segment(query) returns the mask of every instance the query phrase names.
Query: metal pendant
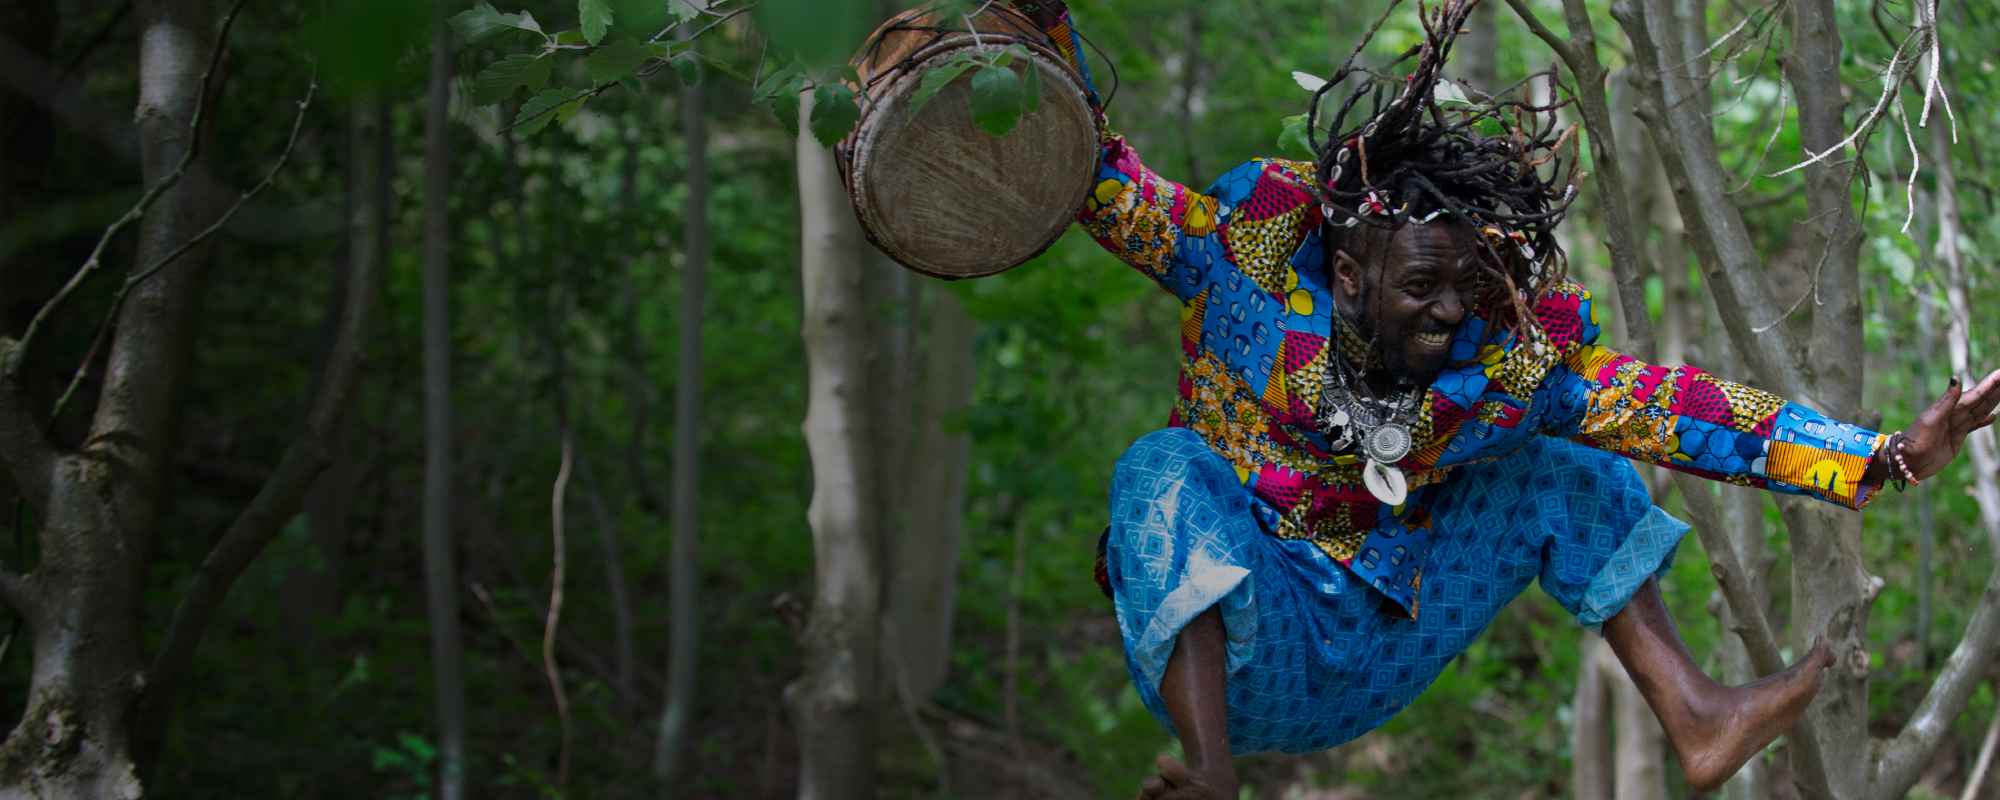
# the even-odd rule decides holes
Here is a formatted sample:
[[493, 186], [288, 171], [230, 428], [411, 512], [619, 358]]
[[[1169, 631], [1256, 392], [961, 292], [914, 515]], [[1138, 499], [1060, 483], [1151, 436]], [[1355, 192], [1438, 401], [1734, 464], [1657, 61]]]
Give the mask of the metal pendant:
[[1408, 483], [1401, 470], [1370, 458], [1363, 472], [1363, 481], [1370, 494], [1383, 503], [1392, 507], [1402, 505], [1408, 497]]
[[1367, 433], [1363, 441], [1363, 447], [1366, 454], [1371, 460], [1385, 464], [1395, 464], [1407, 456], [1410, 450], [1412, 439], [1407, 427], [1396, 422], [1382, 425]]

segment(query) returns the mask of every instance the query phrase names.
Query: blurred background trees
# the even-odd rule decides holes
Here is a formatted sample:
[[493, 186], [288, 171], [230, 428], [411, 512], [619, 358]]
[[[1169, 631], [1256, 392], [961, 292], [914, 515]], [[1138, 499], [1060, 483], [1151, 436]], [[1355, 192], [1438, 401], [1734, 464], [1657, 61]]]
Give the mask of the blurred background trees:
[[[601, 0], [446, 5], [363, 0], [311, 3], [25, 0], [0, 8], [0, 432], [5, 616], [0, 625], [0, 719], [21, 725], [0, 752], [1, 792], [60, 783], [34, 765], [81, 765], [64, 743], [114, 741], [154, 796], [454, 797], [444, 764], [462, 756], [462, 796], [791, 796], [811, 782], [814, 672], [843, 647], [866, 666], [853, 690], [842, 785], [880, 796], [1098, 796], [1128, 793], [1169, 739], [1137, 703], [1091, 566], [1111, 463], [1133, 438], [1164, 423], [1174, 386], [1174, 307], [1074, 231], [1038, 260], [999, 277], [949, 285], [904, 273], [860, 242], [812, 125], [830, 73], [790, 70], [790, 52], [838, 62], [893, 5], [861, 0], [699, 4]], [[1829, 404], [1895, 429], [1953, 373], [1995, 363], [1993, 255], [2000, 250], [1991, 128], [2000, 15], [1977, 4], [1601, 2], [1523, 2], [1576, 57], [1588, 45], [1599, 63], [1622, 189], [1613, 201], [1597, 162], [1566, 233], [1576, 274], [1604, 295], [1626, 349], [1772, 385], [1866, 386]], [[1993, 465], [1987, 455], [1871, 508], [1862, 527], [1837, 530], [1755, 494], [1655, 480], [1659, 500], [1715, 534], [1685, 545], [1666, 594], [1710, 671], [1741, 678], [1825, 626], [1846, 642], [1841, 678], [1813, 722], [1833, 767], [1801, 777], [1786, 743], [1729, 788], [1732, 797], [1866, 796], [1899, 783], [1848, 778], [1919, 712], [1944, 711], [1892, 769], [1916, 795], [1971, 795], [1995, 707], [1984, 642], [1951, 660], [1994, 572]], [[1655, 739], [1618, 707], [1617, 674], [1554, 605], [1531, 593], [1409, 710], [1380, 732], [1322, 755], [1246, 760], [1256, 796], [1684, 796]], [[1252, 155], [1289, 155], [1280, 133], [1307, 100], [1290, 72], [1326, 73], [1380, 8], [1311, 2], [1076, 0], [1071, 5], [1116, 93], [1109, 117], [1163, 174], [1197, 186]], [[1466, 86], [1498, 89], [1560, 59], [1511, 7], [1494, 1], [1460, 55]], [[810, 620], [828, 605], [823, 533], [848, 526], [858, 615], [832, 640]], [[1831, 10], [1837, 72], [1797, 79], [1800, 11]], [[1685, 149], [1705, 118], [1726, 192], [1690, 207]], [[1718, 593], [1710, 563], [1727, 563], [1769, 627], [1768, 654], [1734, 633], [1757, 627]], [[1753, 267], [1726, 260], [1697, 213], [1720, 202], [1739, 218]], [[824, 412], [807, 362], [839, 350], [840, 407]], [[197, 156], [138, 221], [103, 237], [198, 142]], [[1872, 135], [1813, 169], [1773, 175], [1815, 152], [1873, 119]], [[1368, 53], [1383, 59], [1415, 40], [1415, 17], [1399, 12]], [[1713, 281], [1749, 274], [1769, 299], [1716, 304]], [[100, 266], [18, 344], [103, 238]], [[462, 647], [463, 729], [451, 725], [446, 663]], [[112, 648], [50, 673], [81, 629]], [[1919, 128], [1933, 66], [1956, 111], [1956, 141], [1939, 102]], [[208, 54], [220, 42], [197, 140], [186, 136]], [[1799, 377], [1767, 372], [1764, 331], [1799, 343], [1774, 346]], [[1688, 93], [1663, 96], [1646, 64], [1678, 70]], [[1956, 697], [1924, 700], [1938, 674], [1957, 670]], [[1852, 232], [1824, 228], [1830, 206], [1852, 209]], [[424, 406], [448, 371], [448, 416]], [[271, 175], [211, 236], [199, 234]], [[112, 767], [92, 786], [132, 786]]]

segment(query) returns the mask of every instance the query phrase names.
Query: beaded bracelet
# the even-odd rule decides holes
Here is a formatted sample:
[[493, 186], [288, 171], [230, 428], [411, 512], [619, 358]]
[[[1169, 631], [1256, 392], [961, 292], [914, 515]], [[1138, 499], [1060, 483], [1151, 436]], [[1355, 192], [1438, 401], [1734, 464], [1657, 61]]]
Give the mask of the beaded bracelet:
[[1905, 490], [1910, 485], [1920, 485], [1921, 481], [1908, 466], [1904, 455], [1909, 439], [1905, 433], [1898, 431], [1892, 433], [1882, 449], [1888, 452], [1891, 476], [1889, 480], [1895, 484], [1899, 492]]

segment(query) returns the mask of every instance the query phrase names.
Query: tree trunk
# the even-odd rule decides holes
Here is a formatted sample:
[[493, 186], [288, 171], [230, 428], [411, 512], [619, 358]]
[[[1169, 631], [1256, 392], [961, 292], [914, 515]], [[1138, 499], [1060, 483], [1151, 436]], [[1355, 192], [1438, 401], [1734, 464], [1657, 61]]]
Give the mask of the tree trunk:
[[1481, 94], [1491, 94], [1503, 88], [1500, 82], [1498, 65], [1499, 31], [1497, 25], [1497, 2], [1483, 2], [1474, 8], [1456, 45], [1454, 54], [1457, 65], [1454, 77]]
[[433, 17], [432, 56], [425, 114], [424, 201], [423, 344], [425, 454], [423, 550], [438, 740], [439, 796], [445, 800], [458, 800], [464, 796], [465, 730], [463, 647], [459, 629], [457, 583], [451, 514], [453, 491], [453, 413], [450, 389], [450, 282], [448, 252], [450, 229], [448, 215], [450, 180], [448, 115], [452, 58], [444, 3], [437, 3]]
[[[801, 328], [808, 359], [808, 411], [803, 427], [809, 448], [815, 485], [807, 514], [814, 542], [815, 588], [809, 621], [802, 635], [804, 674], [785, 690], [801, 750], [800, 797], [809, 800], [840, 800], [873, 796], [871, 715], [874, 704], [880, 581], [872, 534], [877, 528], [873, 463], [867, 450], [867, 374], [863, 316], [868, 305], [862, 291], [862, 239], [827, 148], [820, 146], [802, 124], [796, 150], [801, 213], [804, 316]], [[801, 97], [800, 120], [810, 119], [811, 94]]]
[[1612, 694], [1598, 663], [1598, 653], [1607, 648], [1603, 638], [1585, 634], [1577, 669], [1577, 684], [1572, 698], [1573, 722], [1571, 737], [1571, 779], [1570, 796], [1575, 800], [1615, 800], [1615, 785], [1613, 744], [1608, 723]]
[[688, 155], [688, 190], [684, 224], [684, 250], [679, 317], [672, 484], [672, 524], [674, 536], [670, 558], [670, 601], [672, 622], [667, 705], [662, 715], [652, 771], [664, 782], [673, 781], [695, 712], [698, 653], [698, 547], [699, 537], [701, 326], [705, 275], [708, 260], [706, 137], [701, 86], [689, 83], [681, 89], [681, 114]]
[[1607, 646], [1598, 649], [1598, 668], [1605, 673], [1605, 682], [1611, 691], [1616, 741], [1615, 796], [1619, 800], [1666, 800], [1665, 769], [1665, 738], [1658, 720], [1630, 677]]
[[[105, 372], [104, 385], [84, 451], [51, 459], [41, 487], [22, 487], [22, 493], [42, 504], [41, 560], [33, 573], [7, 592], [31, 631], [34, 655], [26, 710], [0, 748], [0, 797], [127, 798], [141, 794], [131, 741], [135, 703], [143, 686], [139, 613], [145, 566], [151, 553], [193, 329], [194, 311], [207, 253], [201, 247], [133, 289], [121, 309]], [[189, 123], [199, 103], [201, 80], [210, 51], [210, 18], [200, 0], [157, 0], [139, 3], [139, 98], [136, 117], [141, 139], [143, 181], [150, 187], [168, 178], [193, 144]], [[139, 224], [135, 264], [152, 264], [188, 240], [204, 225], [201, 183], [180, 181], [162, 195]], [[12, 460], [24, 455], [10, 451], [0, 456]]]
[[900, 672], [906, 690], [912, 698], [927, 698], [943, 685], [948, 669], [957, 572], [970, 437], [964, 430], [950, 430], [970, 403], [975, 384], [974, 351], [975, 325], [950, 287], [932, 283], [926, 322], [927, 353], [915, 422], [915, 442], [911, 449], [906, 530], [891, 549], [889, 588], [884, 616], [884, 658]]

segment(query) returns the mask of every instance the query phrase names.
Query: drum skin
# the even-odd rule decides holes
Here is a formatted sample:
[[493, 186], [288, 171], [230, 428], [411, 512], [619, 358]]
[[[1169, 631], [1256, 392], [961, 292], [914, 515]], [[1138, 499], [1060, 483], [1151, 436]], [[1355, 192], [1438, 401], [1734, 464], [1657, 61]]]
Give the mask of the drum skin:
[[[978, 33], [910, 29], [931, 26], [920, 10], [893, 17], [869, 39], [873, 44], [855, 64], [863, 85], [861, 118], [839, 150], [841, 168], [857, 217], [870, 242], [901, 265], [926, 274], [949, 279], [985, 276], [1007, 270], [1039, 255], [1067, 229], [1087, 196], [1097, 157], [1099, 128], [1078, 76], [1024, 16], [996, 4], [972, 21]], [[975, 127], [970, 110], [970, 70], [914, 112], [910, 102], [926, 70], [971, 47], [1002, 47], [1025, 44], [1031, 57], [1014, 59], [1011, 69], [1038, 69], [1042, 96], [1036, 110], [1024, 116], [1010, 134], [996, 137]]]

